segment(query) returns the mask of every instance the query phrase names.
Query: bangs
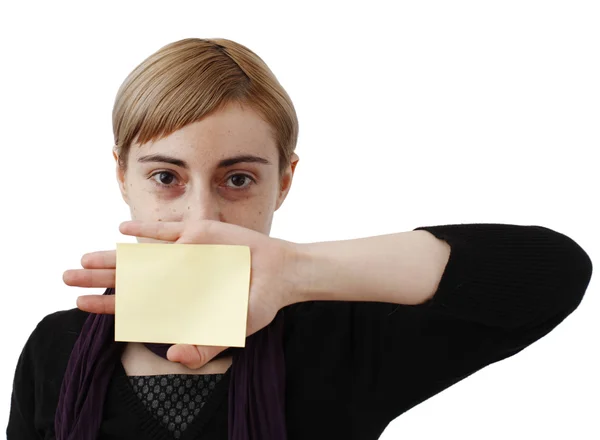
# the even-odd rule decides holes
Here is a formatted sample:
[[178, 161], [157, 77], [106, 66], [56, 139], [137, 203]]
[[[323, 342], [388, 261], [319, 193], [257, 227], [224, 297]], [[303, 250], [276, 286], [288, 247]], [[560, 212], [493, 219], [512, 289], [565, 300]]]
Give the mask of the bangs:
[[189, 124], [197, 121], [234, 100], [241, 100], [246, 95], [250, 80], [232, 59], [210, 46], [199, 52], [197, 47], [191, 47], [178, 53], [168, 50], [148, 59], [134, 70], [125, 81], [118, 94], [121, 99], [117, 100], [113, 112], [113, 124], [115, 135], [115, 145], [122, 147], [137, 143], [141, 144], [167, 136]]
[[256, 54], [239, 44], [228, 40], [185, 39], [165, 46], [138, 65], [124, 81], [117, 94], [113, 110], [113, 127], [115, 147], [119, 154], [119, 163], [125, 167], [129, 150], [133, 144], [142, 144], [165, 137], [189, 124], [196, 122], [232, 102], [247, 104], [260, 113], [272, 128], [280, 155], [280, 170], [287, 164], [296, 145], [298, 129], [296, 113], [289, 97], [267, 66]]

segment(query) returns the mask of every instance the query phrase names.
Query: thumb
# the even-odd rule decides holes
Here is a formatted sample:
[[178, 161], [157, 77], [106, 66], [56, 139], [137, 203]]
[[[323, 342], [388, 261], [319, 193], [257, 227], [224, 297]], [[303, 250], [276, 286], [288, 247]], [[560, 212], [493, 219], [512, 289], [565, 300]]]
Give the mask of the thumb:
[[170, 347], [167, 353], [167, 360], [180, 363], [191, 369], [198, 369], [205, 365], [228, 347], [206, 346], [200, 346], [181, 344], [177, 344]]

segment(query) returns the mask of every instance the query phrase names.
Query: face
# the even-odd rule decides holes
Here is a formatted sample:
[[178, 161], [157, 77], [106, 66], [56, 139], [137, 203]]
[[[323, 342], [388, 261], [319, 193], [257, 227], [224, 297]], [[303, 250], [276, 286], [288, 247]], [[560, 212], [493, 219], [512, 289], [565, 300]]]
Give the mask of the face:
[[[126, 172], [117, 165], [117, 176], [123, 198], [130, 208], [132, 220], [157, 221], [186, 221], [215, 220], [235, 224], [269, 235], [274, 213], [282, 204], [290, 188], [294, 170], [298, 157], [294, 154], [290, 165], [281, 177], [279, 173], [279, 157], [271, 127], [252, 109], [234, 103], [159, 140], [140, 145], [136, 144], [130, 148]], [[139, 238], [138, 242], [151, 242], [156, 240]]]

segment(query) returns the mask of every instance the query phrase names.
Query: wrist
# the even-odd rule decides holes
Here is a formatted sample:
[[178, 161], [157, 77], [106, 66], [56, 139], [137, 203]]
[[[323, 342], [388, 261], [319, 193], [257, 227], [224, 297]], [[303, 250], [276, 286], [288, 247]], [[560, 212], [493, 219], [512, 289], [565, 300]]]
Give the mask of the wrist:
[[286, 260], [284, 278], [287, 284], [287, 291], [284, 300], [284, 307], [291, 304], [313, 300], [311, 293], [314, 280], [314, 258], [311, 252], [311, 248], [309, 243], [302, 243], [286, 242]]
[[[320, 243], [291, 243], [291, 252], [289, 276], [291, 283], [290, 296], [289, 298], [290, 304], [295, 303], [320, 300], [332, 300], [334, 295], [333, 291], [335, 286], [331, 285], [332, 281], [328, 278], [329, 274], [334, 274], [339, 273], [339, 266], [336, 267], [333, 257], [329, 254], [325, 243]], [[330, 293], [323, 293], [326, 291]]]

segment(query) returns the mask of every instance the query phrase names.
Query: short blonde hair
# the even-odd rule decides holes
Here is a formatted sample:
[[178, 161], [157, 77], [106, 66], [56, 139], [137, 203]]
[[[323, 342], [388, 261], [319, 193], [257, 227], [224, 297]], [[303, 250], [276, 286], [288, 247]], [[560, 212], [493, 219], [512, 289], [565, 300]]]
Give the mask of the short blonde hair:
[[141, 144], [167, 136], [177, 130], [206, 116], [232, 102], [237, 102], [248, 105], [260, 114], [272, 128], [279, 155], [279, 172], [283, 172], [288, 165], [296, 146], [298, 134], [298, 120], [292, 101], [264, 61], [253, 52], [241, 44], [225, 39], [206, 39], [188, 38], [166, 45], [150, 56], [135, 68], [124, 81], [117, 94], [113, 110], [113, 126], [115, 149], [119, 157], [119, 165], [126, 169], [129, 150], [134, 143]]

